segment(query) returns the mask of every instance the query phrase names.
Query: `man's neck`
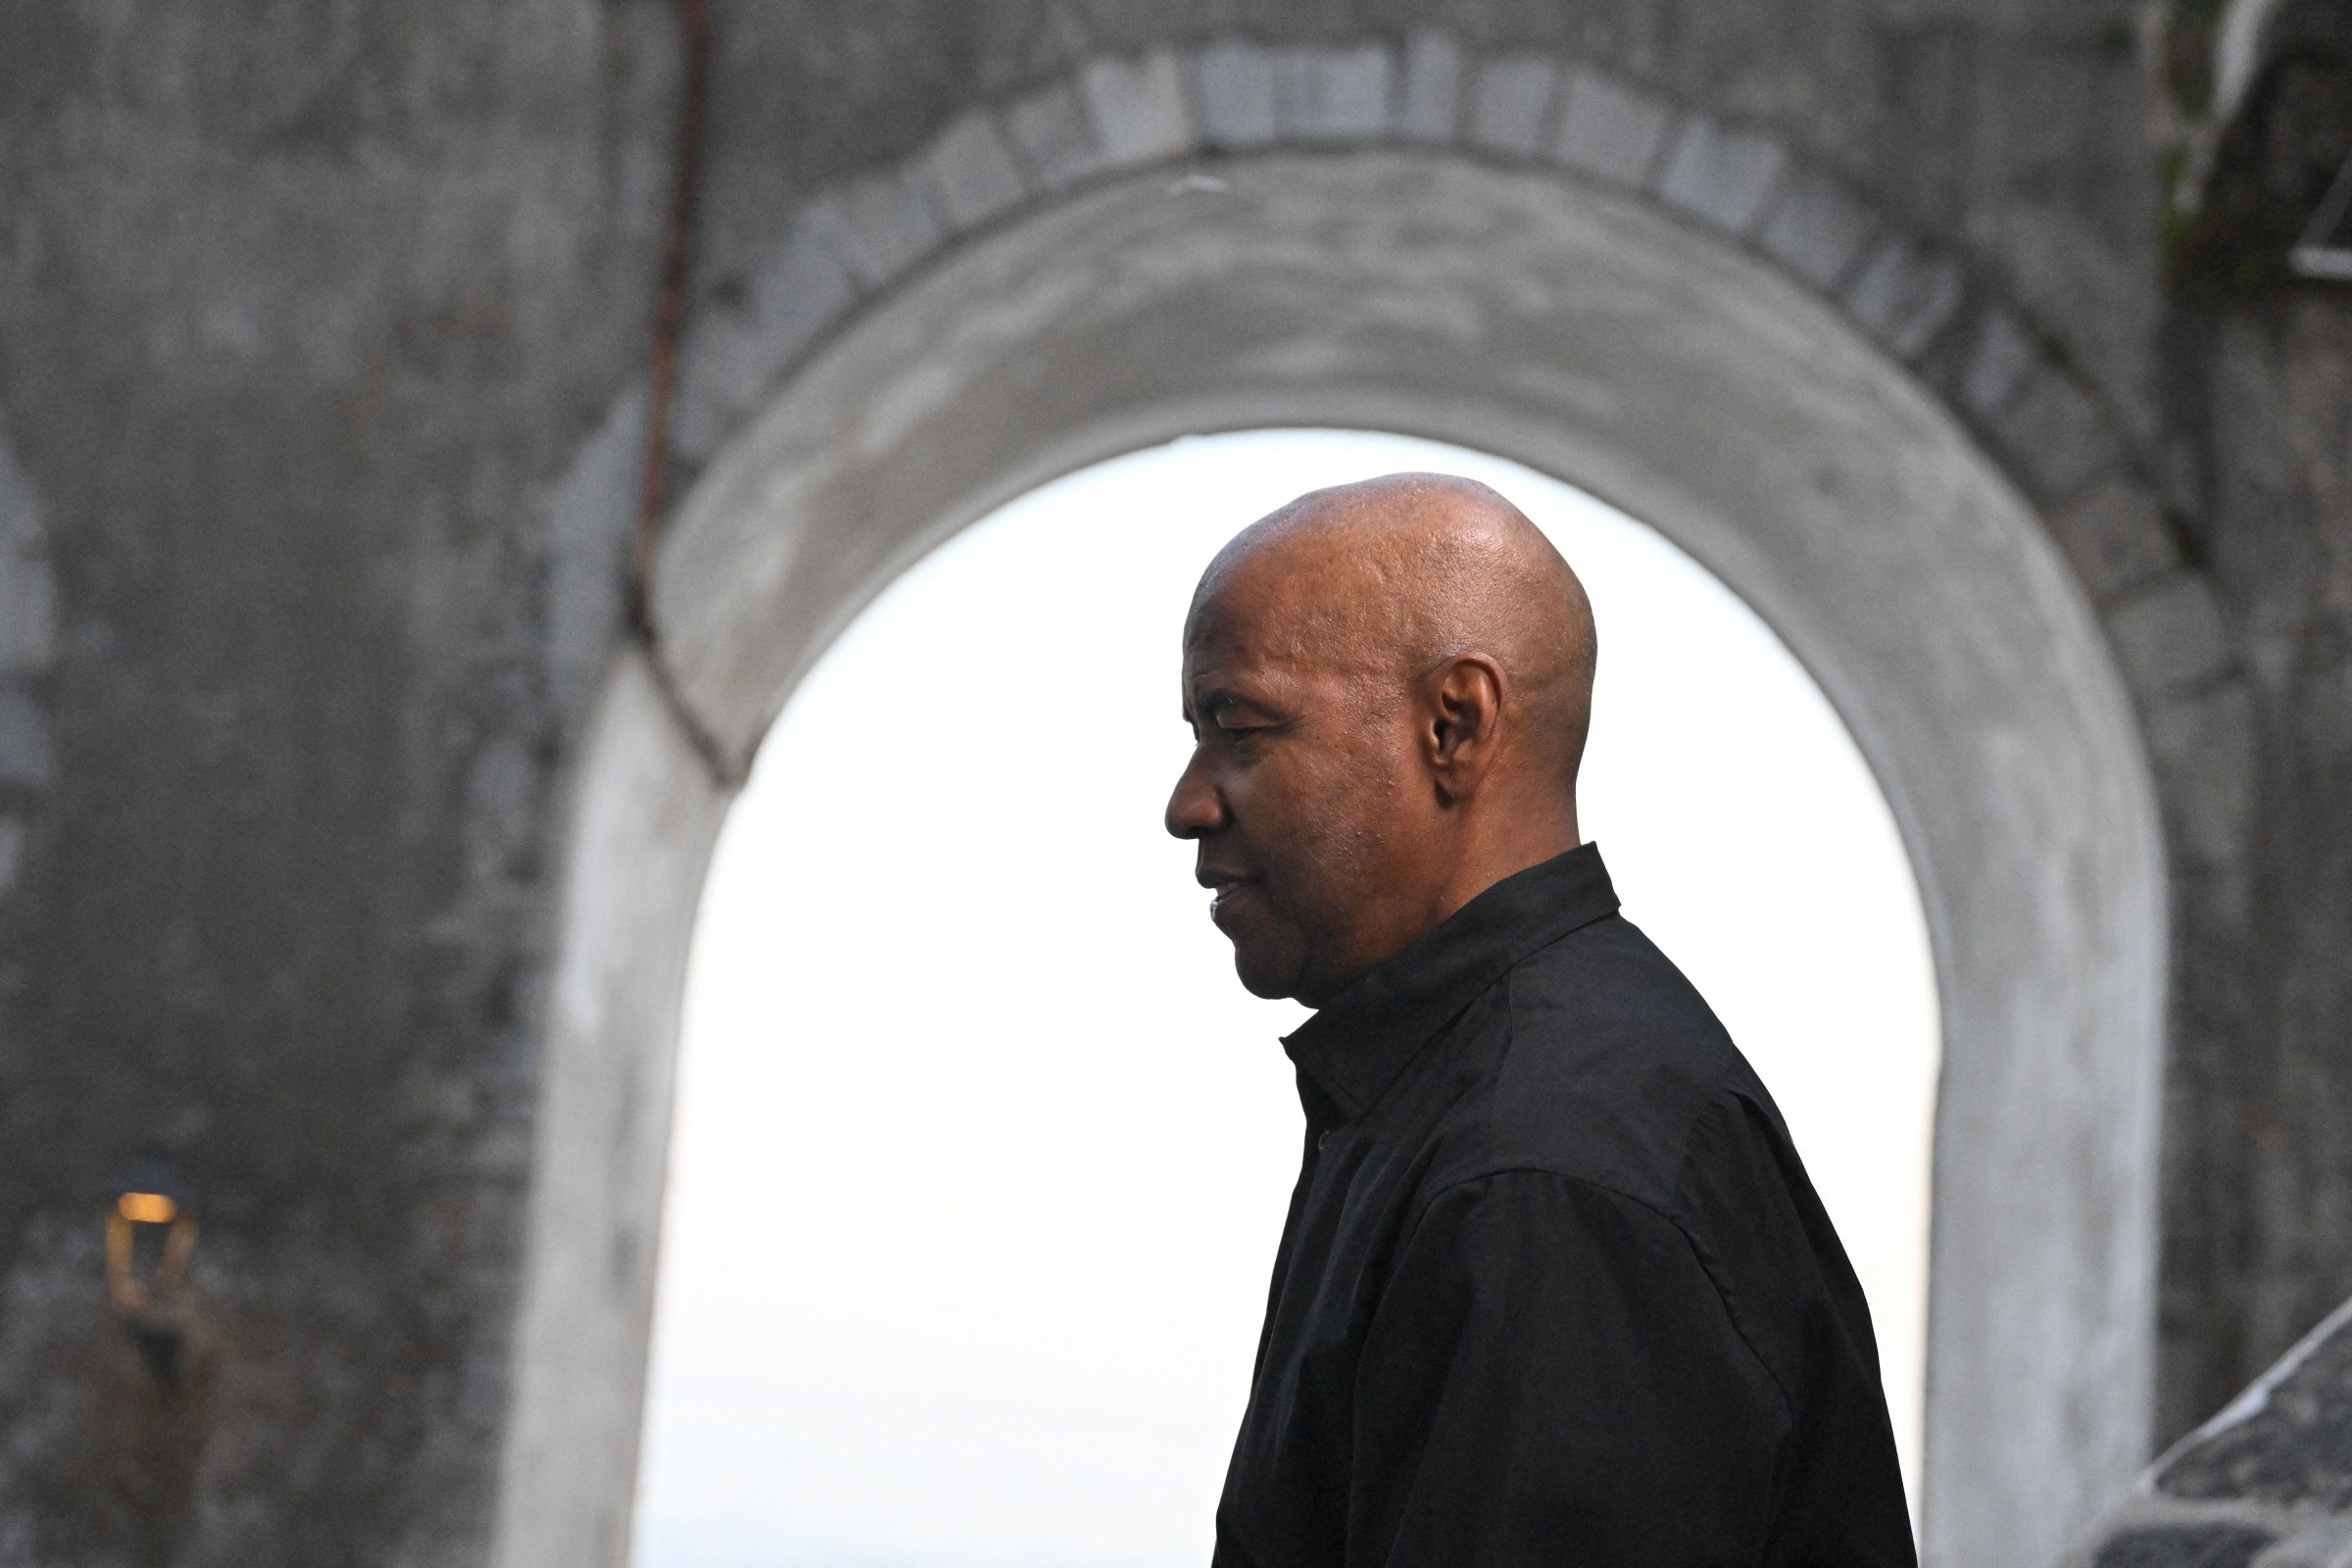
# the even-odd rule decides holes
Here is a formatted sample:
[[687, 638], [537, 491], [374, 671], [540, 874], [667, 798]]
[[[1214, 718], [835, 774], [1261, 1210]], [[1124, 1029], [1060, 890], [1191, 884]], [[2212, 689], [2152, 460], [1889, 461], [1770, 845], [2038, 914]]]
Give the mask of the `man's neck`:
[[1541, 813], [1520, 813], [1494, 831], [1476, 835], [1436, 900], [1433, 927], [1503, 879], [1575, 849], [1583, 842], [1572, 803], [1565, 810]]

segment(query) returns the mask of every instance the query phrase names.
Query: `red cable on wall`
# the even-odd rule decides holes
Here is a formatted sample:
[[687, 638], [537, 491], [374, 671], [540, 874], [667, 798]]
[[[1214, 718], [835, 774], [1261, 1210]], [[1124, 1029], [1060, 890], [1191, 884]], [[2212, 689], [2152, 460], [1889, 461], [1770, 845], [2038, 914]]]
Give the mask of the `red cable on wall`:
[[629, 582], [628, 605], [631, 622], [641, 634], [651, 635], [651, 574], [664, 510], [672, 403], [690, 272], [692, 228], [702, 144], [712, 31], [711, 0], [676, 0], [684, 36], [683, 85], [662, 272], [654, 332], [651, 383], [648, 394], [642, 490]]

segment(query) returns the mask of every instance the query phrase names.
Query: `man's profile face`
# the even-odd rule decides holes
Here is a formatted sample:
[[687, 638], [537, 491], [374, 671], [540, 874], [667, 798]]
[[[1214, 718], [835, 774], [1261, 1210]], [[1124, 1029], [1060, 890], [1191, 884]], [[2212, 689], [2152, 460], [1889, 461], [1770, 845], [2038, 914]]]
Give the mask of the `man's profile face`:
[[1187, 624], [1183, 675], [1184, 715], [1195, 733], [1195, 749], [1166, 808], [1168, 831], [1198, 843], [1197, 878], [1215, 892], [1211, 916], [1234, 945], [1242, 984], [1260, 997], [1295, 997], [1315, 1006], [1379, 960], [1385, 889], [1413, 800], [1411, 714], [1401, 683], [1378, 670], [1321, 657], [1273, 629], [1298, 624], [1282, 600], [1297, 589], [1273, 574], [1243, 571], [1201, 602]]

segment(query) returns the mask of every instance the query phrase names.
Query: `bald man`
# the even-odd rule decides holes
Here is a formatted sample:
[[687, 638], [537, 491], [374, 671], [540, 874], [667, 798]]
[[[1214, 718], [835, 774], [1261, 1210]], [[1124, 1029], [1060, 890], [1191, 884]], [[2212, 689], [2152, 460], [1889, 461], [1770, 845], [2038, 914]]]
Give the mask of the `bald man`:
[[1197, 744], [1166, 809], [1169, 831], [1198, 844], [1198, 874], [1247, 988], [1318, 1009], [1288, 1041], [1308, 1127], [1247, 1407], [1218, 1512], [1215, 1568], [1476, 1568], [1914, 1564], [1914, 1552], [1864, 1298], [1771, 1100], [1696, 992], [1618, 908], [1597, 850], [1580, 839], [1575, 794], [1595, 667], [1595, 632], [1582, 585], [1542, 533], [1492, 489], [1442, 475], [1398, 475], [1306, 495], [1235, 538], [1202, 576], [1184, 630], [1183, 708]]

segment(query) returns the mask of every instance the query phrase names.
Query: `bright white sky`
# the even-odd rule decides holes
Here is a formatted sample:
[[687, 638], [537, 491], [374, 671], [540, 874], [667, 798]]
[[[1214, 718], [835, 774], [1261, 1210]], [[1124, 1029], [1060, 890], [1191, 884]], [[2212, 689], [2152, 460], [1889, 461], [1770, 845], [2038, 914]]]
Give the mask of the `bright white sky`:
[[1382, 434], [1273, 431], [1185, 440], [1072, 474], [1002, 509], [905, 574], [856, 622], [798, 690], [718, 841], [690, 968], [638, 1527], [638, 1568], [1199, 1568], [1250, 1365], [1270, 1263], [1298, 1156], [1299, 1107], [1278, 1038], [1304, 1013], [1247, 996], [1160, 809], [1190, 744], [1178, 712], [1178, 628], [1198, 571], [1237, 529], [1304, 489], [1402, 468], [1437, 468], [1485, 478], [1546, 528], [1594, 600], [1603, 652], [1581, 820], [1607, 858], [1626, 908], [1697, 982], [1775, 1094], [1870, 1295], [1907, 1472], [1916, 1476], [1931, 1111], [1938, 1046], [1934, 981], [1917, 893], [1886, 806], [1845, 730], [1792, 656], [1739, 599], [1655, 533], [1571, 488], [1483, 454]]

